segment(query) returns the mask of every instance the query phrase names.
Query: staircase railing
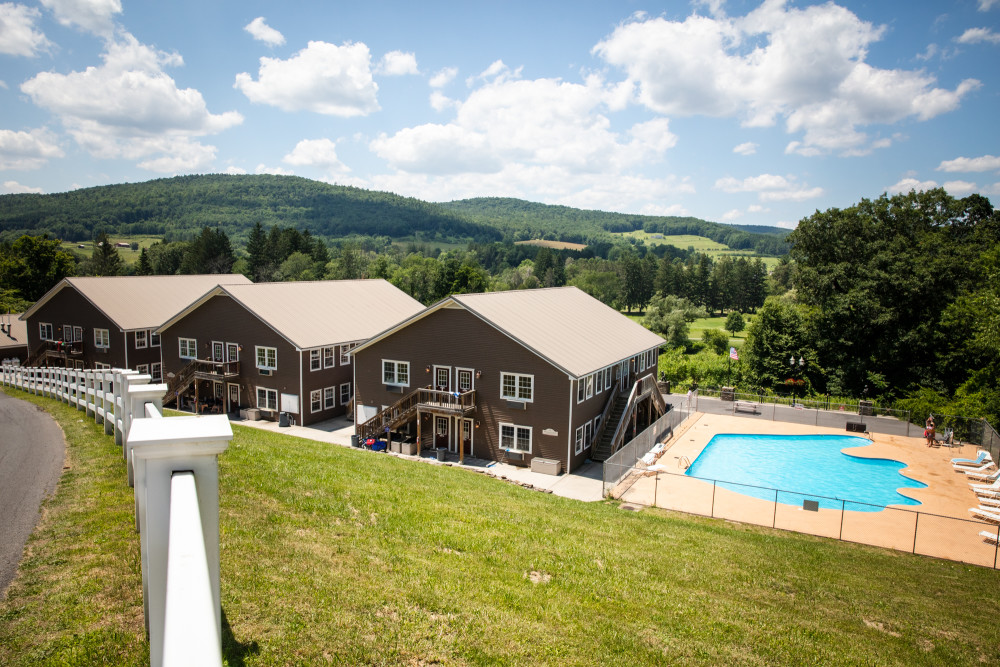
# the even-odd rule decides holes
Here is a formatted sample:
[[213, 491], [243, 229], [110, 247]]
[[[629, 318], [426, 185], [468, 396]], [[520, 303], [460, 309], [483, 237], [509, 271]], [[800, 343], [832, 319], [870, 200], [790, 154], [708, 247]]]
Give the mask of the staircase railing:
[[647, 374], [635, 382], [629, 395], [627, 406], [618, 424], [611, 441], [611, 453], [616, 452], [623, 443], [627, 426], [634, 414], [640, 400], [648, 395], [653, 397], [654, 403], [660, 408], [661, 414], [666, 412], [665, 402], [656, 385], [655, 377], [651, 374]]
[[620, 392], [620, 383], [616, 382], [602, 412], [598, 429], [594, 434], [594, 444], [599, 443], [608, 426], [608, 417], [614, 407]]
[[384, 433], [386, 428], [395, 428], [409, 420], [415, 413], [418, 407], [424, 405], [442, 408], [450, 408], [459, 410], [464, 413], [469, 410], [475, 408], [475, 389], [460, 393], [428, 388], [418, 388], [400, 399], [395, 403], [381, 410], [370, 419], [357, 426], [357, 433], [361, 439], [380, 436]]
[[240, 361], [222, 362], [218, 361], [194, 359], [183, 368], [173, 377], [169, 379], [167, 393], [164, 398], [164, 403], [170, 403], [177, 399], [180, 392], [184, 389], [195, 379], [195, 375], [199, 373], [219, 376], [219, 379], [230, 378], [239, 375], [240, 367]]

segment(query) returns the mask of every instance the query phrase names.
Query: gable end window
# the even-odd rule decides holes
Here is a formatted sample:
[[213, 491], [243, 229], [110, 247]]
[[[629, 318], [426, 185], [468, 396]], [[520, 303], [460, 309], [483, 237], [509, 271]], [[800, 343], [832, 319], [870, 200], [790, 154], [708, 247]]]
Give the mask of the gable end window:
[[178, 338], [179, 346], [179, 357], [183, 359], [195, 359], [197, 356], [197, 340], [189, 338]]
[[94, 343], [97, 348], [110, 348], [110, 338], [108, 329], [94, 329]]
[[383, 383], [388, 385], [405, 386], [409, 386], [409, 362], [389, 360], [383, 360]]
[[261, 369], [276, 370], [277, 366], [277, 349], [274, 347], [267, 347], [255, 346], [256, 358], [256, 364], [257, 368]]
[[528, 375], [505, 372], [501, 374], [501, 397], [508, 400], [527, 402], [533, 401], [533, 375]]
[[39, 323], [39, 336], [41, 340], [53, 340], [53, 325], [50, 323]]

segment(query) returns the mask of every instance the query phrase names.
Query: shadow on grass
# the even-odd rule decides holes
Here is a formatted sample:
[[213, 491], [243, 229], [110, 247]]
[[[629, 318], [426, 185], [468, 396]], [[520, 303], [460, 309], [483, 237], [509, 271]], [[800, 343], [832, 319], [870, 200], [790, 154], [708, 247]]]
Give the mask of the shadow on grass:
[[224, 608], [222, 611], [222, 651], [225, 662], [231, 667], [243, 667], [245, 664], [245, 658], [249, 655], [258, 655], [260, 651], [259, 643], [255, 641], [245, 642], [239, 642], [234, 635], [228, 621]]

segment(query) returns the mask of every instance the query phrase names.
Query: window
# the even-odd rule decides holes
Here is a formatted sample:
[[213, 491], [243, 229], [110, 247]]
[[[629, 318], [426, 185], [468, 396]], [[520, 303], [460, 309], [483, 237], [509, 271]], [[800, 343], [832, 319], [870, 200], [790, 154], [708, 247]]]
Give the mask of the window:
[[335, 387], [325, 387], [323, 391], [324, 405], [324, 409], [330, 409], [336, 407], [335, 392]]
[[348, 344], [341, 345], [340, 356], [340, 365], [349, 365], [351, 362], [350, 351], [354, 349], [358, 344], [356, 343], [352, 343]]
[[576, 454], [580, 454], [584, 448], [583, 444], [584, 438], [584, 429], [582, 425], [576, 429], [575, 434], [574, 440], [575, 444], [574, 450]]
[[160, 335], [155, 332], [150, 332], [149, 339], [149, 343], [150, 347], [160, 347]]
[[83, 328], [80, 326], [73, 326], [72, 332], [73, 338], [73, 342], [83, 342]]
[[111, 366], [110, 364], [101, 362], [94, 362], [93, 366], [94, 370], [110, 370]]
[[591, 398], [594, 393], [594, 374], [589, 374], [586, 379], [586, 398]]
[[465, 392], [471, 390], [473, 386], [473, 374], [472, 370], [464, 369], [459, 369], [457, 372], [458, 391]]
[[62, 342], [69, 343], [73, 342], [73, 333], [71, 325], [64, 324], [61, 331], [60, 335]]
[[532, 431], [531, 427], [521, 426], [510, 424], [500, 424], [500, 434], [501, 448], [510, 451], [517, 451], [531, 454], [531, 443]]
[[147, 364], [140, 364], [136, 366], [136, 371], [141, 374], [149, 374], [149, 365]]
[[593, 436], [593, 423], [588, 421], [584, 426], [584, 449], [591, 447]]
[[403, 386], [409, 386], [409, 362], [387, 360], [383, 360], [383, 380], [384, 384]]
[[604, 372], [602, 369], [594, 374], [595, 380], [595, 394], [603, 392], [604, 388], [603, 378]]
[[108, 329], [94, 329], [94, 343], [97, 348], [110, 348], [110, 338]]
[[604, 386], [605, 390], [610, 389], [612, 381], [612, 367], [607, 367], [604, 372]]
[[311, 412], [314, 413], [322, 411], [322, 390], [317, 389], [310, 392], [310, 398]]
[[140, 349], [147, 348], [148, 344], [148, 332], [144, 330], [145, 331], [136, 331], [134, 335], [135, 335], [135, 348]]
[[586, 383], [584, 378], [580, 378], [577, 382], [577, 401], [578, 403], [582, 402], [585, 398], [585, 389]]
[[266, 369], [275, 370], [277, 366], [276, 358], [277, 354], [277, 349], [274, 347], [267, 347], [255, 346], [257, 367], [260, 369]]
[[322, 351], [323, 357], [323, 368], [331, 368], [336, 365], [335, 354], [335, 346], [328, 347], [324, 347]]
[[197, 340], [188, 338], [179, 338], [179, 356], [183, 359], [195, 359], [197, 356]]
[[501, 373], [501, 397], [510, 400], [529, 402], [533, 400], [533, 376], [513, 373]]
[[41, 340], [53, 340], [53, 327], [51, 323], [39, 323], [39, 335]]
[[310, 371], [322, 370], [322, 356], [321, 358], [322, 351], [318, 349], [316, 350], [310, 350]]
[[257, 387], [257, 406], [259, 410], [273, 411], [277, 411], [278, 407], [278, 396], [276, 390], [262, 387]]
[[351, 397], [351, 387], [350, 383], [345, 383], [340, 385], [340, 401], [341, 405], [346, 405], [350, 401]]
[[162, 363], [152, 363], [150, 367], [150, 372], [153, 382], [157, 383], [162, 381]]

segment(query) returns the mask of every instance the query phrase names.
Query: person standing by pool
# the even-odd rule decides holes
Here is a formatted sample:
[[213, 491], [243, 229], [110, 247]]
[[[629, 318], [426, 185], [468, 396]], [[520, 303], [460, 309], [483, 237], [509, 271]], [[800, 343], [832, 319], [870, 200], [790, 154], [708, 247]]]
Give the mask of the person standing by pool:
[[929, 415], [925, 423], [925, 428], [924, 435], [926, 439], [928, 448], [934, 445], [936, 428], [935, 427], [935, 423], [932, 415]]

